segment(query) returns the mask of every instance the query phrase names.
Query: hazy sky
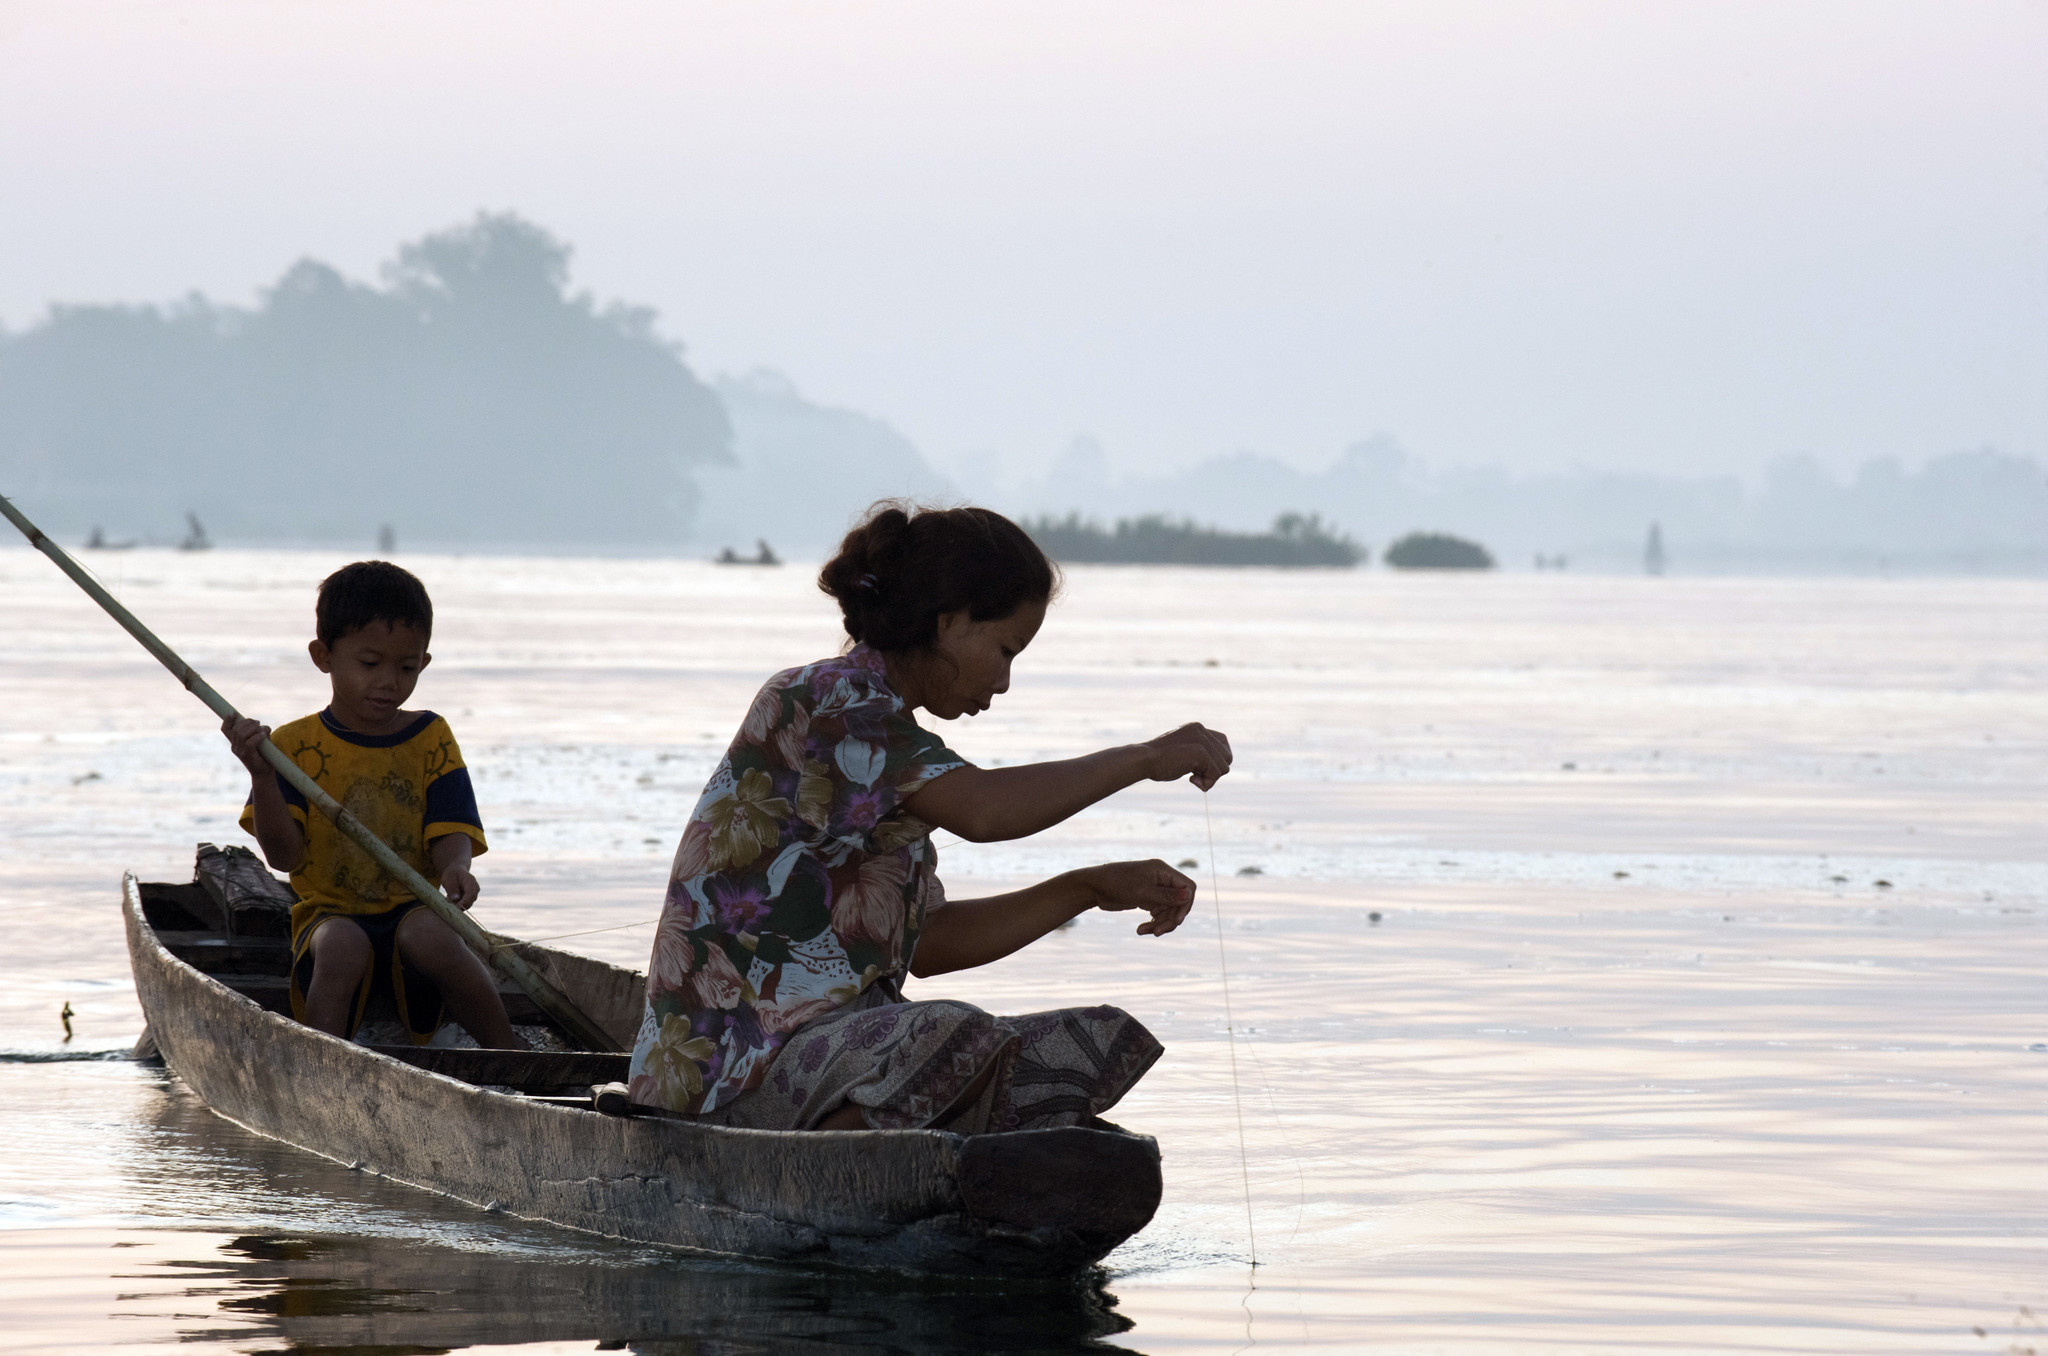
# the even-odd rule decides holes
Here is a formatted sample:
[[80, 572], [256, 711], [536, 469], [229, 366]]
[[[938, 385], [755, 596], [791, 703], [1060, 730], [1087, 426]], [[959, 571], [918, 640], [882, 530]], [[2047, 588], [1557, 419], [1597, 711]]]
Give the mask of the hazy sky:
[[1380, 429], [1434, 463], [1748, 470], [1781, 453], [1918, 458], [1980, 443], [2048, 455], [2048, 6], [2040, 3], [1136, 3], [366, 3], [0, 3], [0, 322], [18, 330], [52, 301], [165, 299], [195, 288], [238, 301], [309, 253], [366, 277], [397, 243], [489, 208], [519, 210], [574, 243], [579, 284], [655, 307], [705, 375], [773, 365], [815, 397], [886, 416], [942, 464], [1043, 465], [1077, 432], [1093, 433], [1121, 469], [1144, 472], [1246, 447], [1312, 466]]

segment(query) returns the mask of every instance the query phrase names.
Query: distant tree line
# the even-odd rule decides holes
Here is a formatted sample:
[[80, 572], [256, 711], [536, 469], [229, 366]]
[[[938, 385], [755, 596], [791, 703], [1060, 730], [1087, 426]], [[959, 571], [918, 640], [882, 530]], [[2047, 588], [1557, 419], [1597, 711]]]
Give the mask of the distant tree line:
[[1292, 506], [1309, 504], [1363, 538], [1387, 542], [1419, 523], [1435, 524], [1512, 559], [1569, 557], [1575, 566], [1641, 570], [1647, 526], [1658, 523], [1671, 568], [1683, 571], [1726, 569], [2048, 571], [2048, 463], [2035, 456], [1987, 448], [1948, 452], [1911, 466], [1889, 459], [1871, 460], [1852, 471], [1830, 470], [1808, 457], [1780, 458], [1753, 484], [1734, 475], [1692, 476], [1597, 470], [1523, 474], [1477, 467], [1433, 469], [1412, 458], [1389, 436], [1356, 443], [1329, 466], [1311, 470], [1247, 451], [1214, 458], [1168, 474], [1112, 479], [1101, 451], [1090, 445], [1057, 461], [1043, 481], [1010, 489], [1004, 497], [1019, 512], [1059, 515], [1080, 504], [1099, 517], [1161, 512], [1243, 531]]
[[290, 268], [253, 309], [217, 305], [195, 296], [175, 306], [58, 306], [28, 331], [0, 338], [0, 483], [72, 531], [97, 522], [128, 536], [196, 509], [216, 535], [277, 539], [362, 539], [389, 522], [404, 540], [543, 546], [564, 543], [657, 546], [681, 540], [693, 510], [692, 467], [731, 461], [732, 432], [722, 403], [655, 331], [653, 313], [567, 293], [568, 246], [512, 215], [480, 215], [469, 224], [404, 245], [373, 288], [308, 259]]
[[1120, 519], [1109, 529], [1074, 512], [1061, 520], [1045, 516], [1025, 523], [1026, 529], [1052, 558], [1066, 563], [1132, 563], [1228, 566], [1326, 567], [1349, 568], [1365, 558], [1365, 549], [1321, 522], [1317, 515], [1281, 514], [1266, 533], [1234, 532], [1157, 515]]

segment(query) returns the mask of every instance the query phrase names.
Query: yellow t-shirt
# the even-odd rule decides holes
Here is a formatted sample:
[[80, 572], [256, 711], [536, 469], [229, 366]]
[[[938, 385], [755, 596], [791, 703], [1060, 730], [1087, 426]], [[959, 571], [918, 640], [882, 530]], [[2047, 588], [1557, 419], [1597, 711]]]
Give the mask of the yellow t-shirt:
[[[272, 741], [345, 808], [430, 881], [435, 879], [428, 847], [432, 839], [462, 832], [472, 838], [474, 855], [488, 850], [469, 776], [448, 723], [433, 712], [424, 712], [397, 733], [373, 737], [344, 729], [325, 710], [274, 729]], [[307, 837], [307, 852], [290, 880], [300, 899], [293, 911], [294, 936], [312, 913], [374, 914], [413, 898], [411, 892], [322, 814], [310, 813], [306, 798], [279, 775], [278, 782], [288, 809]], [[254, 833], [254, 803], [246, 803], [239, 822], [245, 830]]]

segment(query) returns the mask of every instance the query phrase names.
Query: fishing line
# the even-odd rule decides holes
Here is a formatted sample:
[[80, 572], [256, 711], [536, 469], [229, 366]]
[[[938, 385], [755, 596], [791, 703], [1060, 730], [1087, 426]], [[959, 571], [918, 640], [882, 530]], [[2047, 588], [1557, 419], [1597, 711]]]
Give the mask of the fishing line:
[[1297, 1170], [1298, 1196], [1297, 1219], [1289, 1241], [1298, 1236], [1305, 1215], [1306, 1193], [1305, 1169], [1303, 1159], [1296, 1141], [1288, 1129], [1277, 1102], [1274, 1080], [1267, 1073], [1257, 1052], [1257, 1043], [1247, 1041], [1246, 1049], [1254, 1064], [1256, 1073], [1267, 1099], [1273, 1126], [1280, 1133], [1286, 1150]]
[[646, 926], [658, 921], [654, 919], [645, 919], [614, 926], [546, 936], [511, 940], [494, 944], [491, 949], [495, 952], [522, 945], [611, 932]]
[[1248, 1165], [1248, 1152], [1242, 1109], [1242, 1096], [1235, 1051], [1235, 1035], [1221, 910], [1220, 889], [1208, 792], [1203, 792], [1203, 803], [1212, 881], [1212, 906], [1215, 922], [1226, 1024], [1226, 1037], [1240, 1150], [1240, 1161], [1247, 1219], [1247, 1228], [1251, 1267], [1257, 1268], [1256, 1239]]

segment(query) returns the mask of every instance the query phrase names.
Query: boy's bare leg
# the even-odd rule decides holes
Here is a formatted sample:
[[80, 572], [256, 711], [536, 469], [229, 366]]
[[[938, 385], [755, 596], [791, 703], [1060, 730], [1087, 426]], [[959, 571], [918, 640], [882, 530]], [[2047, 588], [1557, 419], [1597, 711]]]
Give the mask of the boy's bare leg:
[[344, 918], [328, 918], [315, 931], [308, 946], [314, 959], [314, 972], [304, 999], [306, 1025], [346, 1040], [350, 1036], [348, 1022], [364, 973], [374, 959], [371, 943], [360, 927]]
[[396, 942], [404, 960], [434, 982], [454, 1019], [484, 1048], [527, 1049], [526, 1043], [514, 1032], [490, 971], [444, 922], [423, 908], [406, 915], [397, 928]]

